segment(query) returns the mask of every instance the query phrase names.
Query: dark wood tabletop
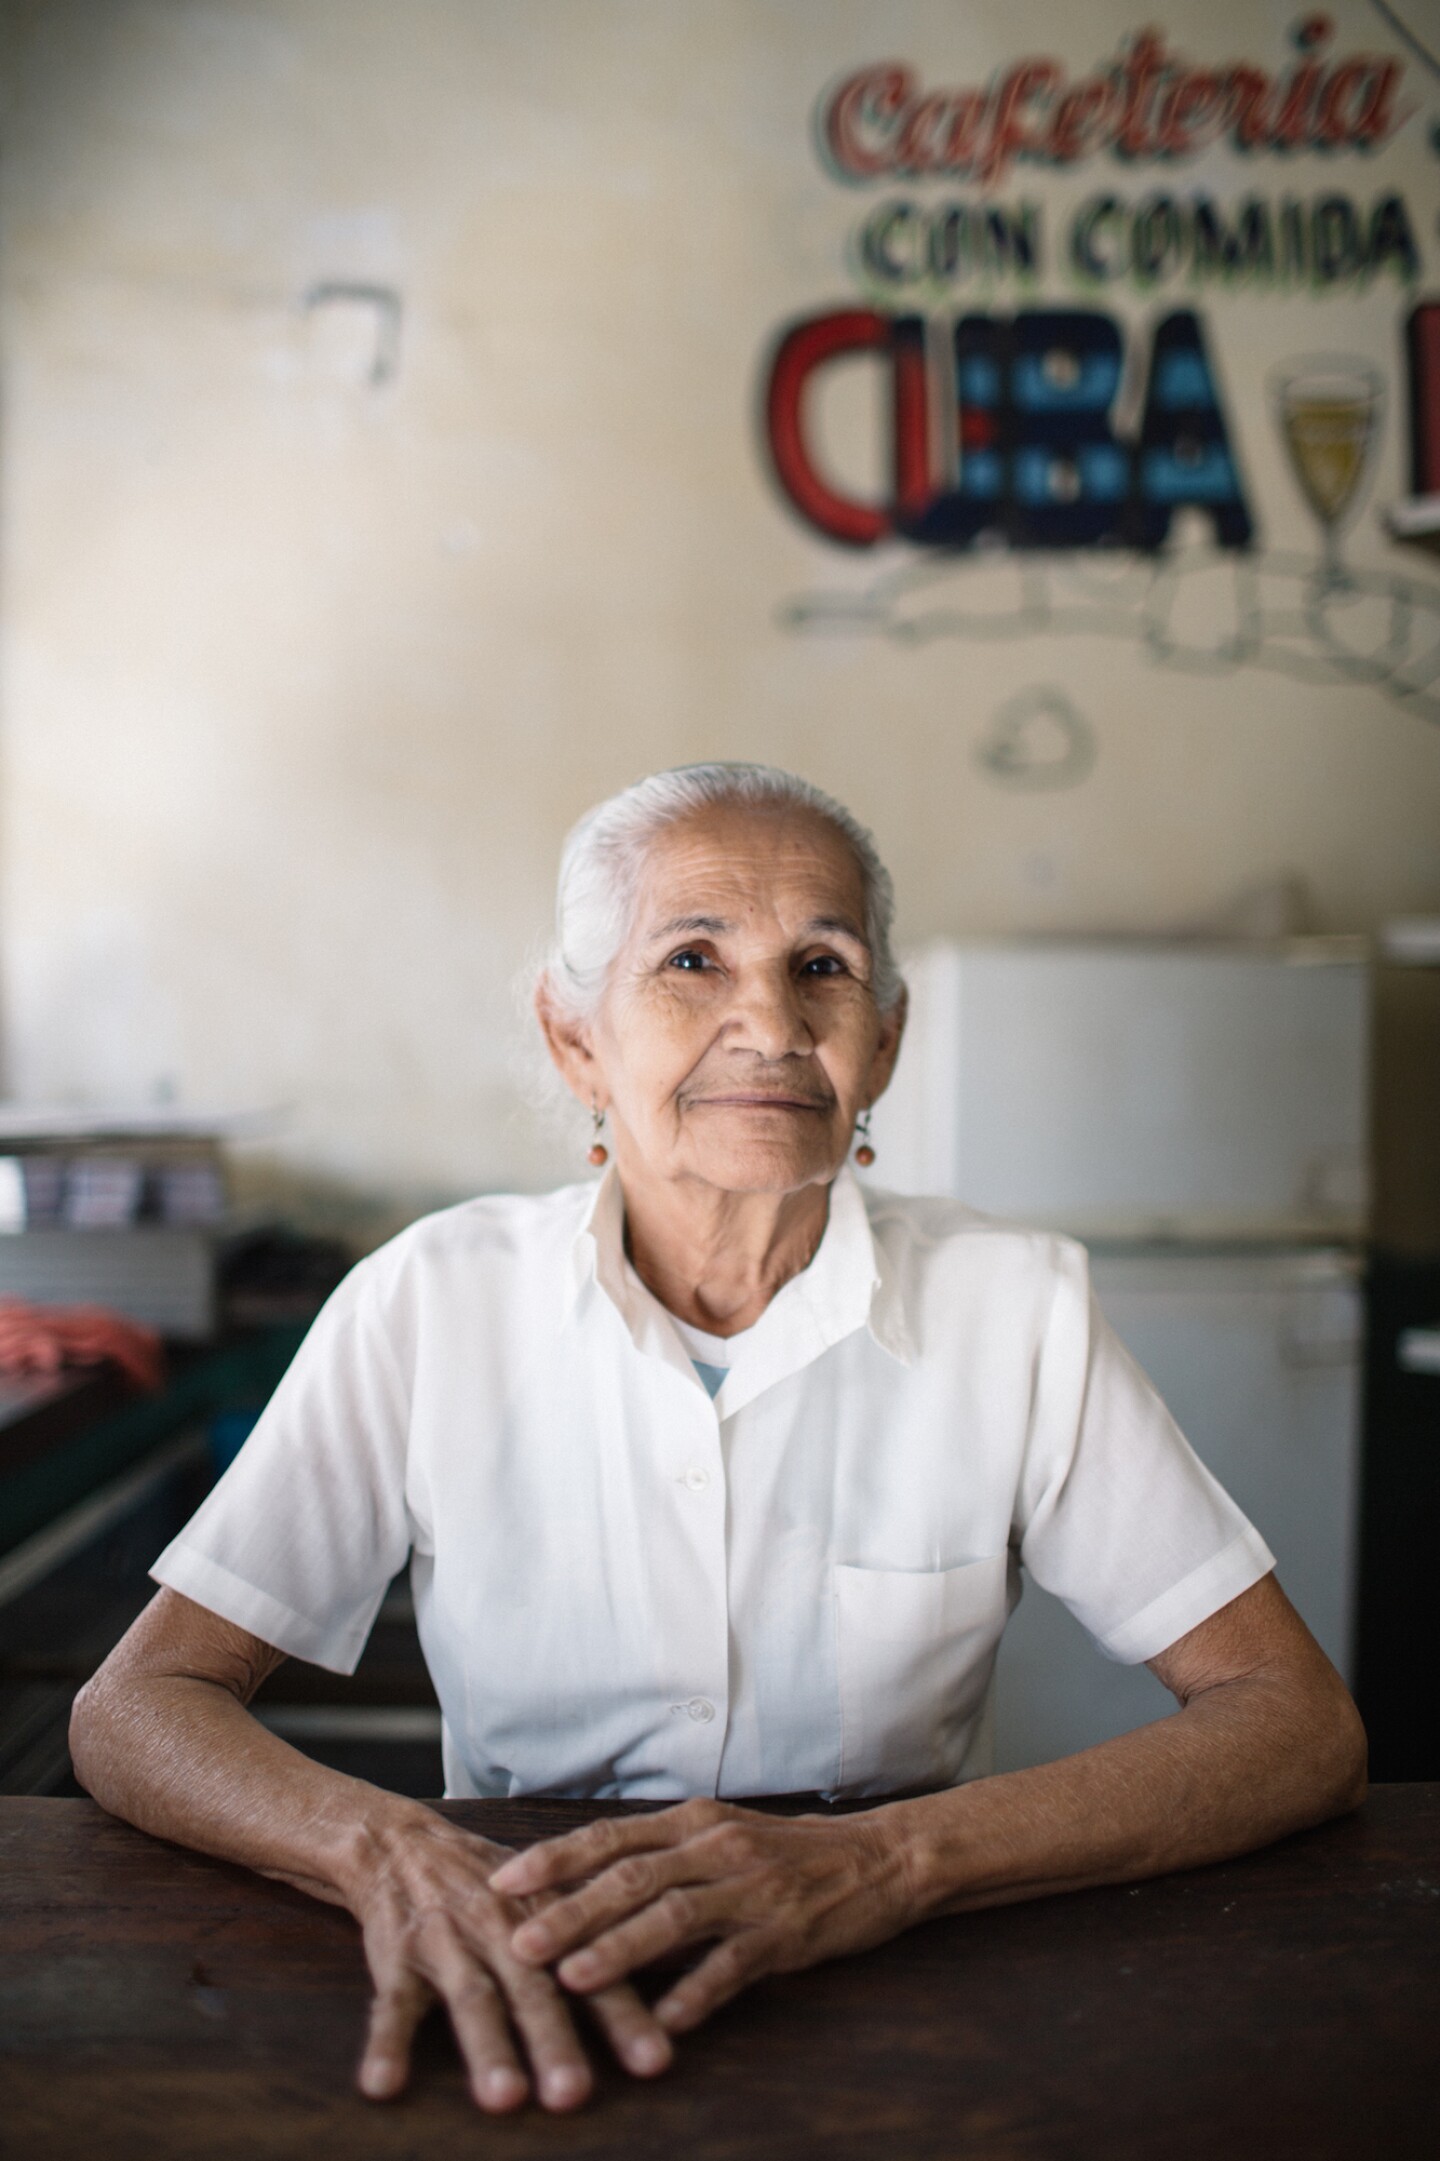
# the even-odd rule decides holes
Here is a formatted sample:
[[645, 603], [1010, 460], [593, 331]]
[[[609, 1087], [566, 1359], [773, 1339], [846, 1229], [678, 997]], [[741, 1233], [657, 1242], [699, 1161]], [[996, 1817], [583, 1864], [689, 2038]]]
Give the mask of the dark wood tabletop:
[[[235, 1869], [143, 1837], [84, 1801], [0, 1799], [0, 2151], [8, 2160], [271, 2161], [271, 2157], [553, 2156], [701, 2161], [987, 2156], [1210, 2161], [1432, 2156], [1440, 2151], [1440, 1785], [1377, 1787], [1360, 1813], [1221, 1867], [928, 1923], [872, 1953], [758, 1985], [681, 2043], [673, 2072], [649, 2086], [602, 2068], [595, 2100], [576, 2116], [481, 2117], [467, 2098], [455, 2050], [438, 2018], [424, 2032], [410, 2095], [388, 2106], [362, 2102], [351, 2084], [368, 1994], [356, 1929], [347, 1914]], [[445, 1803], [447, 1815], [518, 1844], [597, 1813], [579, 1804]]]

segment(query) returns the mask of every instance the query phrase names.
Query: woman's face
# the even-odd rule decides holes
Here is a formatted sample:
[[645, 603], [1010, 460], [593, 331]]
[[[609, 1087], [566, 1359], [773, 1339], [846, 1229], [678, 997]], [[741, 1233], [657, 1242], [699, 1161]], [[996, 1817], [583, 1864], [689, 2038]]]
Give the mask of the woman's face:
[[597, 1015], [580, 1029], [563, 1030], [542, 1012], [551, 1045], [574, 1092], [608, 1111], [621, 1176], [697, 1182], [732, 1192], [787, 1192], [832, 1179], [847, 1154], [857, 1116], [884, 1090], [898, 1049], [904, 1007], [882, 1018], [874, 1003], [861, 874], [846, 844], [823, 819], [803, 814], [726, 807], [695, 814], [667, 829], [649, 851], [630, 937], [614, 965]]

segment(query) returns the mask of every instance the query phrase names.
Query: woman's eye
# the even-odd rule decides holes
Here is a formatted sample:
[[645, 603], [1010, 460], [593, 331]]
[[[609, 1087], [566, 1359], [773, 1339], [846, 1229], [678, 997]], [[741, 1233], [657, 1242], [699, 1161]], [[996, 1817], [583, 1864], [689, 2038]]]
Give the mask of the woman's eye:
[[694, 949], [685, 949], [669, 957], [668, 966], [688, 972], [696, 972], [704, 970], [709, 964], [707, 956]]
[[803, 965], [802, 973], [813, 973], [829, 976], [846, 972], [844, 963], [836, 955], [820, 955], [812, 958]]

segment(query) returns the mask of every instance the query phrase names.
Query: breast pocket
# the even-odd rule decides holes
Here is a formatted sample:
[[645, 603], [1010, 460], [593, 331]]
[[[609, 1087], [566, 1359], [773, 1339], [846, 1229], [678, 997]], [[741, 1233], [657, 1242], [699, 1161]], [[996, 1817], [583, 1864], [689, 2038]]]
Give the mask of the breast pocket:
[[893, 1571], [839, 1563], [835, 1569], [837, 1647], [842, 1737], [840, 1787], [851, 1794], [891, 1792], [914, 1786], [948, 1784], [960, 1777], [993, 1669], [994, 1656], [1007, 1616], [1007, 1553], [939, 1571]]

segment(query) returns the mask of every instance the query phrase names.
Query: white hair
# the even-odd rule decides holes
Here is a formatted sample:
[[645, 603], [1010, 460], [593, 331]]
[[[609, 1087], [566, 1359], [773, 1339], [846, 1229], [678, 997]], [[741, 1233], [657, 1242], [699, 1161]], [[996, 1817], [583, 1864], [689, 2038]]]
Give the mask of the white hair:
[[660, 833], [686, 817], [711, 806], [736, 806], [817, 816], [839, 833], [851, 850], [861, 874], [864, 892], [864, 933], [871, 952], [873, 993], [880, 1011], [892, 1012], [904, 989], [889, 942], [894, 910], [893, 884], [870, 833], [844, 807], [813, 784], [778, 768], [752, 763], [710, 762], [666, 770], [647, 776], [584, 814], [564, 842], [558, 879], [555, 937], [539, 971], [555, 1003], [571, 1018], [588, 1018], [599, 1004], [610, 968], [628, 937], [648, 850]]

